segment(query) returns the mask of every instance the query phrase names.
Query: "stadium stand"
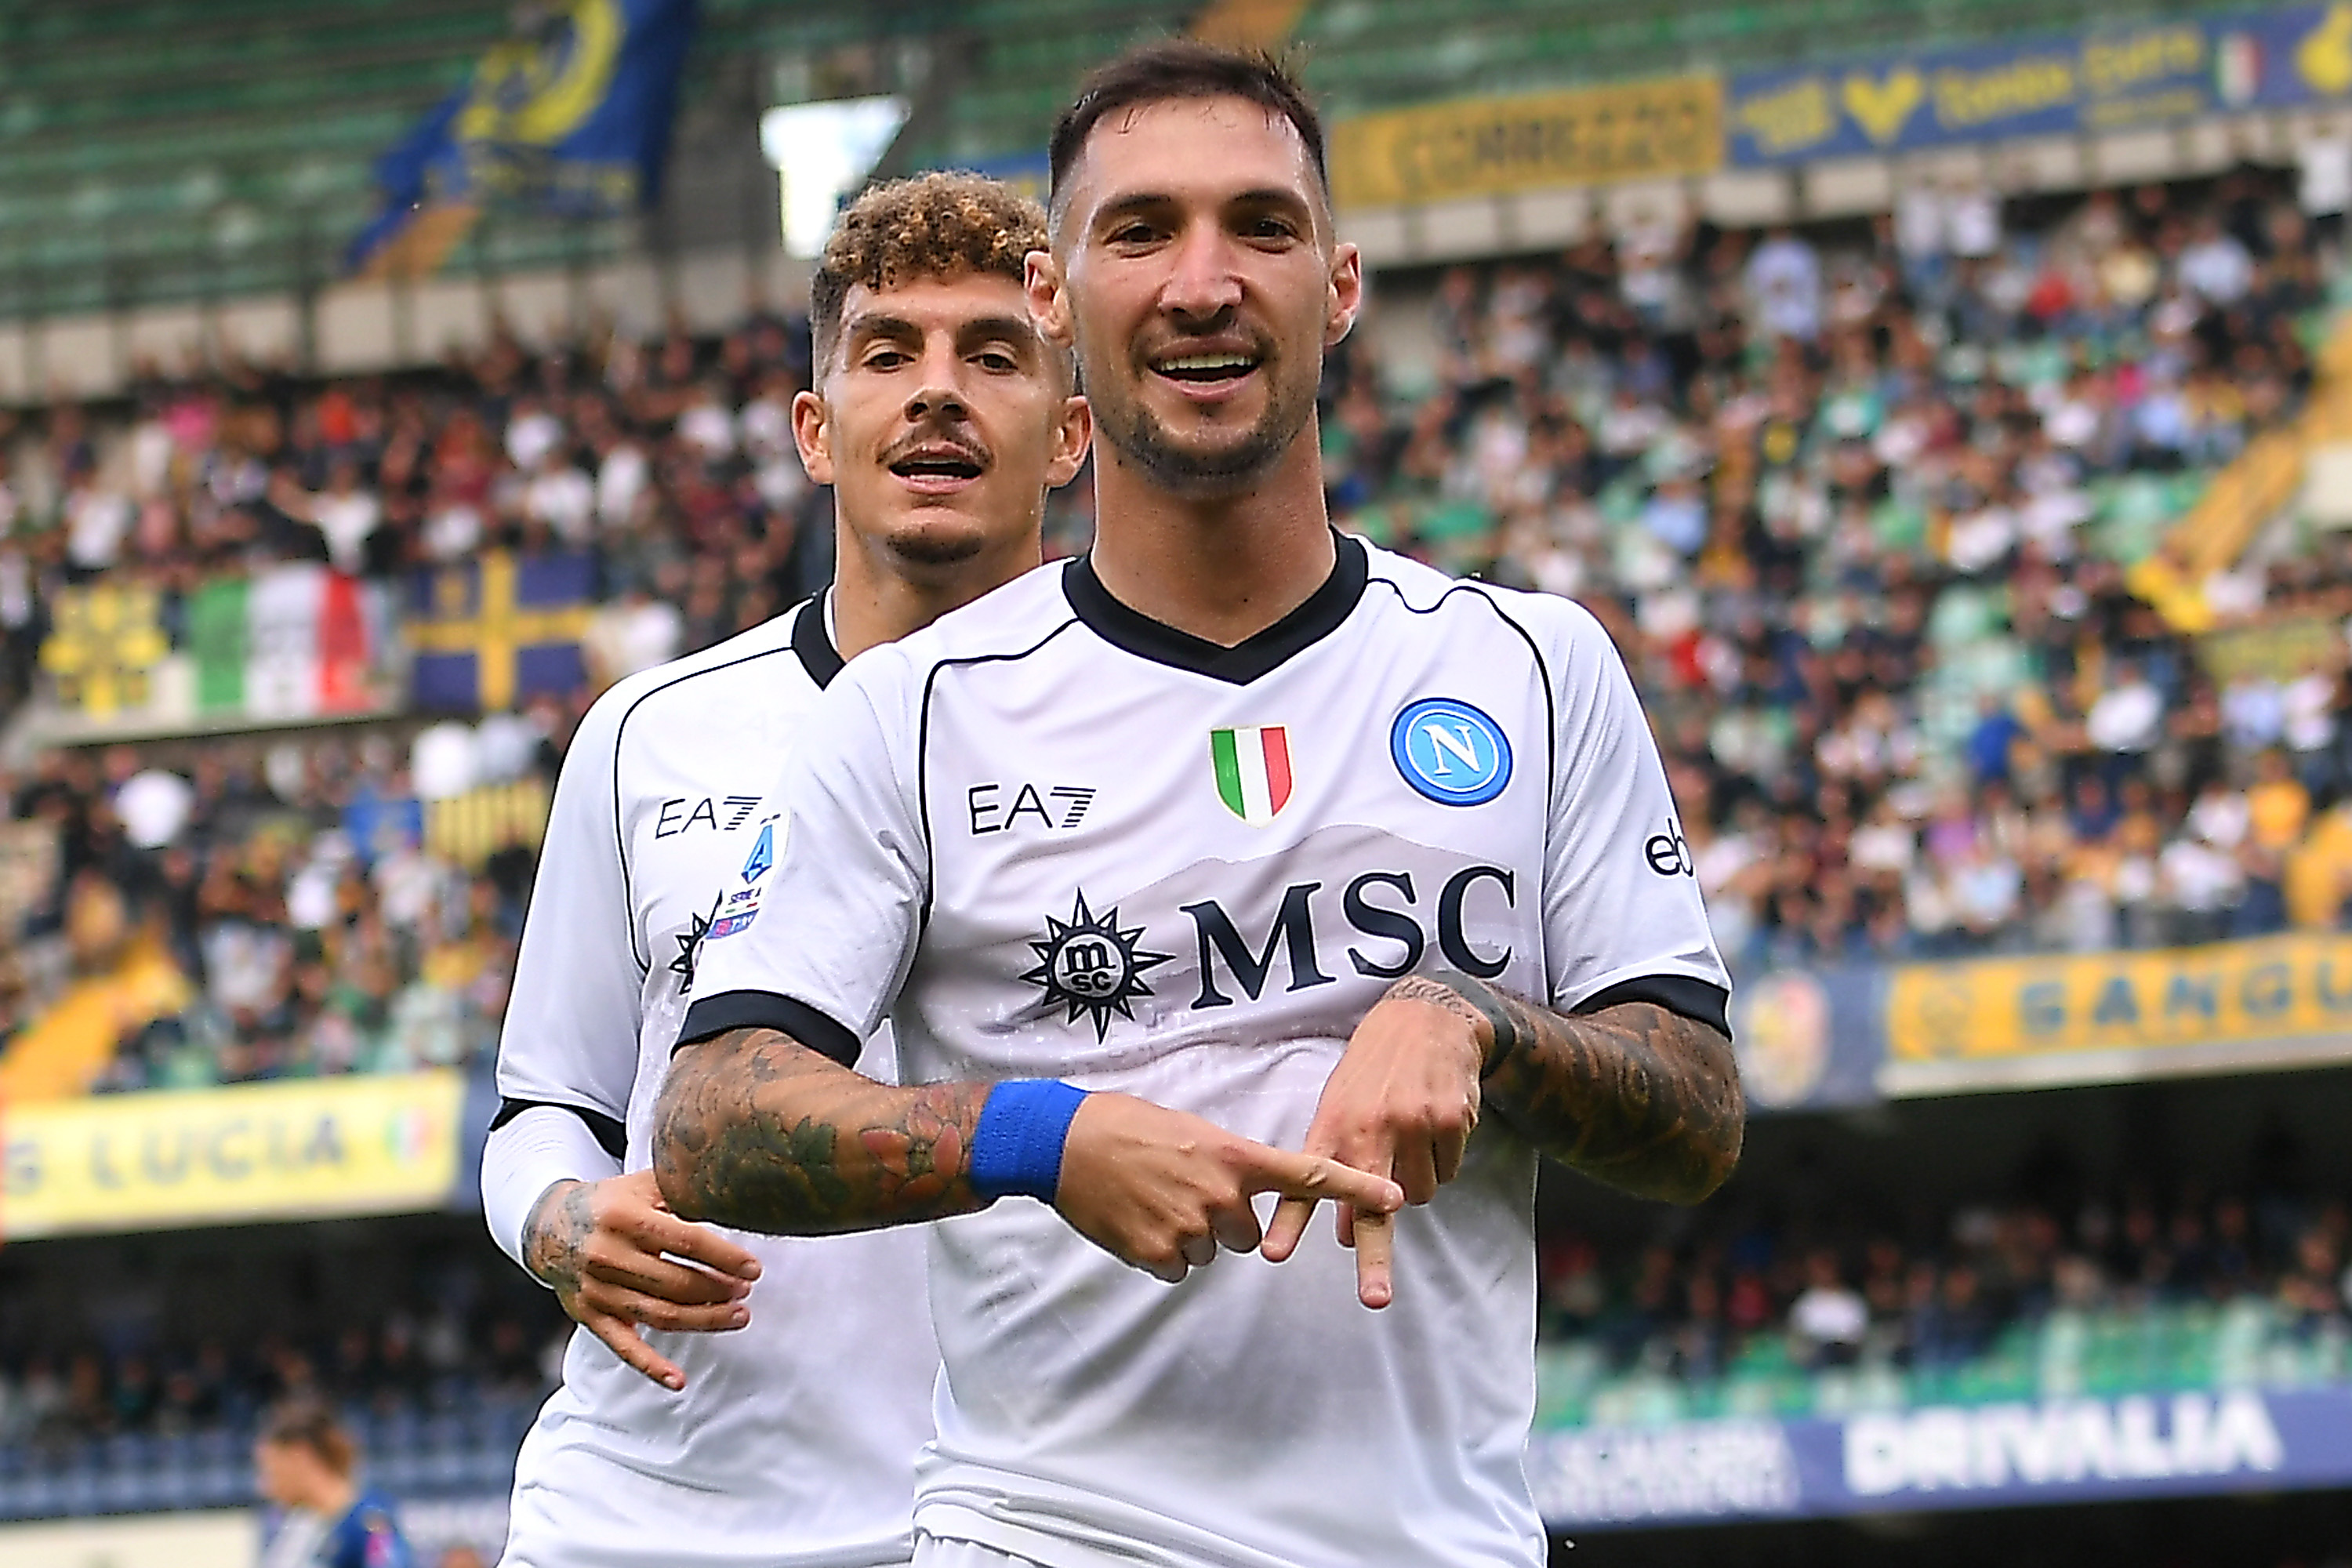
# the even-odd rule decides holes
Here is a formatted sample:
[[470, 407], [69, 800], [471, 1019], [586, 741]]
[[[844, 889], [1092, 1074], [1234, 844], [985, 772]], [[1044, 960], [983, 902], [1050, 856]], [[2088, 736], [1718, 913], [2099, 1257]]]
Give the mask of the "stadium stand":
[[[2099, 194], [2001, 239], [1969, 232], [1958, 255], [1897, 231], [1664, 235], [1632, 255], [1596, 241], [1558, 262], [1454, 269], [1438, 283], [1434, 382], [1410, 385], [1356, 356], [1334, 378], [1328, 440], [1342, 520], [1458, 568], [1581, 597], [1606, 616], [1650, 691], [1723, 946], [1740, 963], [2152, 944], [2335, 924], [2352, 868], [2347, 689], [2325, 670], [2220, 682], [2123, 581], [2248, 438], [2300, 406], [2332, 300], [2312, 231], [2276, 187], [2240, 175], [2212, 187]], [[762, 620], [822, 576], [822, 514], [788, 448], [783, 407], [804, 374], [783, 323], [760, 321], [716, 344], [671, 341], [534, 357], [509, 342], [442, 374], [338, 384], [246, 378], [145, 389], [127, 424], [98, 428], [77, 408], [21, 423], [5, 505], [23, 513], [4, 556], [25, 588], [2, 670], [22, 693], [61, 592], [103, 581], [152, 585], [182, 643], [197, 580], [270, 561], [325, 560], [382, 577], [495, 547], [592, 549], [607, 604], [590, 639], [610, 677]], [[528, 836], [437, 871], [377, 851], [356, 816], [415, 795], [398, 746], [316, 742], [293, 782], [265, 783], [259, 743], [203, 752], [189, 800], [149, 778], [136, 751], [47, 754], [14, 784], [13, 816], [56, 824], [61, 874], [28, 920], [16, 1016], [29, 1022], [77, 963], [30, 957], [69, 931], [68, 905], [110, 885], [162, 911], [165, 946], [215, 999], [157, 1021], [91, 1080], [113, 1088], [268, 1076], [308, 1063], [463, 1061], [488, 1034], [529, 873]], [[2333, 539], [2241, 571], [2250, 625], [2344, 613], [2352, 554]], [[494, 729], [487, 783], [546, 782], [578, 695]], [[121, 820], [132, 804], [164, 811], [169, 843]], [[1084, 531], [1075, 500], [1056, 513], [1061, 549]]]
[[[1336, 114], [1439, 98], [1549, 88], [1567, 82], [1621, 79], [1706, 67], [1727, 69], [1844, 56], [1875, 46], [1969, 41], [2100, 20], [2111, 15], [2078, 0], [2034, 6], [2010, 0], [1969, 0], [1926, 7], [1874, 0], [1815, 0], [1807, 4], [1724, 4], [1679, 0], [1634, 12], [1592, 0], [1509, 0], [1500, 5], [1474, 0], [1348, 0], [1307, 8], [1296, 31], [1310, 82]], [[2195, 11], [2193, 5], [2163, 3], [2137, 8], [2137, 16], [2155, 17]]]
[[385, 1221], [363, 1237], [335, 1238], [289, 1226], [262, 1243], [232, 1248], [219, 1237], [187, 1236], [134, 1250], [99, 1242], [65, 1242], [84, 1288], [135, 1301], [168, 1292], [175, 1310], [158, 1333], [132, 1346], [110, 1342], [104, 1320], [78, 1308], [59, 1276], [23, 1261], [0, 1267], [8, 1299], [0, 1313], [12, 1347], [0, 1360], [0, 1519], [65, 1517], [246, 1505], [253, 1499], [249, 1450], [258, 1418], [275, 1398], [303, 1393], [334, 1399], [362, 1444], [378, 1481], [404, 1498], [481, 1492], [507, 1485], [516, 1445], [545, 1392], [552, 1326], [544, 1297], [509, 1269], [485, 1266], [464, 1230], [429, 1221]]
[[[0, 212], [0, 316], [42, 316], [319, 289], [336, 278], [342, 246], [372, 216], [373, 160], [465, 79], [474, 60], [509, 27], [505, 8], [467, 0], [347, 0], [291, 9], [272, 0], [192, 8], [144, 0], [98, 0], [68, 7], [8, 0], [0, 5], [0, 139], [10, 174]], [[1927, 9], [1880, 0], [1740, 6], [1678, 4], [1630, 16], [1597, 3], [1431, 6], [1389, 0], [1303, 6], [1286, 42], [1299, 46], [1308, 79], [1335, 115], [1435, 97], [1795, 59], [1893, 40], [1958, 41], [2097, 18], [2098, 6], [1976, 0]], [[735, 62], [763, 58], [814, 96], [842, 90], [915, 90], [932, 100], [892, 165], [995, 164], [1033, 157], [1075, 77], [1130, 41], [1181, 28], [1200, 6], [1140, 0], [993, 0], [971, 6], [913, 3], [845, 10], [706, 0], [686, 97], [708, 100]], [[579, 265], [614, 256], [629, 244], [628, 226], [492, 222], [479, 228], [456, 259], [465, 270]], [[2197, 8], [2168, 0], [2140, 10], [2159, 16]]]
[[[1332, 390], [1336, 495], [1360, 526], [1465, 569], [1581, 598], [1607, 618], [1648, 691], [1723, 947], [1740, 964], [2045, 947], [2085, 951], [2334, 924], [2345, 903], [2341, 660], [2298, 674], [2252, 670], [2221, 680], [2126, 582], [2253, 433], [2284, 422], [2305, 399], [2342, 286], [2285, 191], [2246, 174], [2205, 189], [2149, 187], [2060, 204], [2008, 234], [1990, 204], [1948, 198], [1841, 237], [1670, 232], [1580, 247], [1554, 267], [1508, 263], [1450, 271], [1437, 287], [1434, 353], [1407, 397], [1356, 358]], [[2338, 614], [2352, 555], [2329, 537], [2235, 564], [2230, 585], [2248, 626]]]
[[[1328, 387], [1326, 436], [1338, 516], [1450, 566], [1579, 597], [1609, 622], [1651, 701], [1725, 948], [1739, 967], [2044, 946], [2079, 950], [2336, 923], [2352, 867], [2345, 691], [2336, 676], [2217, 679], [2124, 582], [2252, 438], [2295, 416], [2341, 294], [2337, 239], [2304, 221], [2275, 182], [2242, 175], [1984, 210], [1955, 199], [1887, 221], [1760, 234], [1683, 229], [1437, 276], [1429, 343], [1377, 321]], [[783, 445], [782, 406], [807, 373], [788, 322], [756, 320], [719, 342], [601, 342], [533, 355], [510, 341], [427, 375], [322, 383], [257, 371], [144, 388], [130, 406], [30, 414], [14, 426], [0, 578], [16, 584], [6, 674], [24, 697], [58, 595], [107, 583], [152, 585], [174, 639], [204, 576], [323, 559], [387, 581], [497, 546], [594, 555], [598, 679], [711, 642], [772, 613], [822, 576], [824, 514]], [[8, 780], [12, 816], [56, 833], [57, 871], [13, 943], [1, 1079], [51, 1095], [465, 1065], [488, 1048], [530, 877], [529, 819], [436, 842], [418, 797], [452, 727], [367, 730], [50, 750]], [[1743, 1414], [1803, 1415], [2073, 1393], [2338, 1383], [2346, 1376], [2346, 1206], [2328, 1190], [2238, 1186], [2230, 1193], [2121, 1188], [2066, 1214], [2032, 1201], [1815, 1224], [1727, 1213], [1649, 1239], [1555, 1226], [1546, 1247], [1542, 1421], [1555, 1429]], [[416, 1493], [496, 1489], [534, 1396], [552, 1310], [538, 1298], [458, 1331], [435, 1304], [343, 1315], [243, 1356], [194, 1342], [118, 1347], [32, 1336], [0, 1362], [0, 1512], [25, 1517], [179, 1506], [242, 1497], [244, 1425], [259, 1400], [310, 1377], [353, 1403], [386, 1476]], [[2242, 567], [2247, 626], [2352, 609], [2352, 554], [2287, 537]], [[585, 687], [457, 733], [469, 779], [544, 788]], [[77, 983], [161, 971], [177, 976], [115, 1040], [55, 1039]], [[1075, 499], [1055, 511], [1055, 549], [1081, 545], [1087, 521]], [[436, 1342], [433, 1378], [399, 1369]]]
[[[1580, 599], [1625, 651], [1667, 753], [1693, 870], [1740, 981], [2018, 954], [2100, 955], [2352, 927], [2352, 535], [2297, 517], [2281, 452], [2352, 433], [2352, 288], [2339, 220], [2306, 217], [2286, 176], [2242, 169], [2213, 179], [2001, 199], [1974, 183], [1910, 184], [1890, 215], [1756, 230], [1614, 213], [1567, 250], [1377, 279], [1372, 315], [1332, 368], [1322, 426], [1337, 519], [1444, 566]], [[561, 748], [594, 689], [768, 617], [827, 576], [830, 515], [791, 454], [783, 411], [808, 374], [801, 324], [756, 314], [725, 333], [528, 344], [505, 330], [433, 368], [337, 379], [279, 363], [146, 370], [128, 398], [0, 412], [0, 1110], [54, 1110], [419, 1079], [483, 1082]], [[2084, 1090], [2070, 1107], [1765, 1118], [1724, 1200], [1670, 1216], [1550, 1185], [1543, 1199], [1539, 1438], [2027, 1407], [2352, 1385], [2352, 1187], [2333, 1148], [2340, 1073]], [[344, 1405], [383, 1484], [403, 1499], [500, 1495], [565, 1323], [451, 1205], [464, 1170], [395, 1218], [19, 1242], [1, 1203], [0, 1521], [248, 1504], [251, 1423], [271, 1397], [318, 1390]], [[509, 18], [494, 5], [0, 3], [0, 321], [319, 287], [371, 208], [370, 162], [453, 87]], [[2102, 20], [2084, 0], [1748, 4], [1329, 0], [1281, 10], [1331, 114], [1706, 66], [1728, 70]], [[806, 7], [705, 0], [688, 102], [757, 60], [763, 99], [919, 88], [922, 104], [890, 163], [1027, 168], [1076, 74], [1130, 40], [1198, 21], [1202, 6], [1053, 0]], [[347, 585], [369, 649], [357, 698], [278, 713], [208, 697], [222, 610], [293, 582]], [[580, 568], [549, 623], [580, 673], [489, 701], [492, 630], [433, 626], [440, 586], [495, 562]], [[2352, 1536], [2327, 1514], [2295, 1520], [2319, 1549], [2167, 1521], [2125, 1558], [2038, 1528], [1966, 1561], [2319, 1563]], [[2085, 1156], [2079, 1121], [2217, 1102], [2287, 1108], [2294, 1132]], [[486, 224], [455, 262], [480, 274], [625, 254], [643, 234]], [[1759, 1549], [1673, 1535], [1605, 1561], [1855, 1562], [1823, 1539]], [[475, 662], [446, 713], [383, 652], [401, 639]], [[1091, 528], [1083, 481], [1049, 515], [1049, 551], [1081, 550]], [[2034, 1115], [2059, 1153], [1983, 1154], [1990, 1129]], [[1802, 1165], [1812, 1142], [1845, 1150], [1834, 1176]]]

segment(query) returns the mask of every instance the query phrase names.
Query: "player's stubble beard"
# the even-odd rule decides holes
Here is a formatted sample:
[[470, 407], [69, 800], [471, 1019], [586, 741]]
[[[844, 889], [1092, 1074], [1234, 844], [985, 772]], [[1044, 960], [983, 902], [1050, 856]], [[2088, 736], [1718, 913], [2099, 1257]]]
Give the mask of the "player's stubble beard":
[[[1129, 362], [1125, 378], [1089, 374], [1084, 380], [1095, 417], [1097, 437], [1146, 474], [1160, 489], [1186, 498], [1209, 498], [1245, 491], [1274, 468], [1315, 416], [1318, 382], [1295, 384], [1283, 375], [1290, 361], [1268, 336], [1259, 333], [1255, 346], [1260, 357], [1255, 374], [1269, 378], [1265, 409], [1246, 431], [1221, 445], [1206, 448], [1183, 443], [1147, 408], [1139, 394], [1144, 378], [1155, 374], [1140, 351]], [[1080, 339], [1082, 363], [1089, 358]]]
[[[990, 544], [986, 531], [974, 524], [955, 531], [934, 533], [919, 527], [903, 533], [893, 533], [884, 540], [885, 548], [902, 563], [912, 568], [938, 571], [960, 565], [980, 555]], [[993, 468], [993, 453], [985, 441], [961, 419], [929, 420], [892, 442], [880, 459], [886, 468], [900, 457], [926, 444], [942, 441], [962, 448], [985, 473]], [[919, 522], [929, 509], [918, 509], [910, 517]]]

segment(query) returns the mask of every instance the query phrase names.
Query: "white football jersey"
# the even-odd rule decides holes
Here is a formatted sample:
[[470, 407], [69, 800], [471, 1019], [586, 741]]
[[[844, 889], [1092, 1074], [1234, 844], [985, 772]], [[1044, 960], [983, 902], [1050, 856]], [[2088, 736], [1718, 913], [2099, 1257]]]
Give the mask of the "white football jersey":
[[[1570, 1011], [1646, 998], [1720, 1025], [1728, 995], [1658, 755], [1625, 670], [1598, 623], [1570, 601], [1465, 583], [1343, 536], [1333, 577], [1290, 616], [1232, 649], [1152, 622], [1112, 599], [1084, 561], [1048, 566], [854, 666], [813, 712], [784, 799], [789, 824], [765, 910], [705, 952], [684, 1037], [764, 1024], [845, 1058], [887, 1016], [908, 1081], [1051, 1078], [1136, 1094], [1269, 1143], [1296, 1149], [1351, 1030], [1397, 976], [1448, 966]], [[1536, 1152], [1496, 1114], [1481, 1123], [1458, 1179], [1398, 1225], [1394, 1305], [1368, 1311], [1326, 1215], [1290, 1262], [1227, 1254], [1173, 1288], [1114, 1261], [1038, 1202], [1013, 1199], [932, 1227], [932, 1292], [945, 1367], [937, 1438], [918, 1482], [917, 1529], [1060, 1566], [1105, 1561], [1260, 1568], [1540, 1563], [1546, 1544], [1522, 1467], [1534, 1396]]]
[[[806, 1239], [737, 1235], [762, 1261], [746, 1329], [723, 1334], [648, 1333], [649, 1340], [688, 1375], [677, 1394], [643, 1378], [584, 1330], [573, 1333], [562, 1381], [526, 1441], [519, 1464], [509, 1562], [562, 1564], [751, 1564], [850, 1568], [907, 1561], [915, 1458], [929, 1435], [938, 1357], [927, 1311], [922, 1237], [904, 1231]], [[529, 1106], [563, 1106], [596, 1128], [628, 1171], [648, 1166], [650, 1121], [698, 953], [711, 934], [745, 924], [766, 890], [782, 828], [776, 786], [796, 763], [804, 714], [840, 666], [817, 601], [726, 643], [622, 681], [593, 705], [564, 759], [497, 1063], [502, 1121]], [[872, 1076], [894, 1076], [885, 1034], [859, 1063]]]

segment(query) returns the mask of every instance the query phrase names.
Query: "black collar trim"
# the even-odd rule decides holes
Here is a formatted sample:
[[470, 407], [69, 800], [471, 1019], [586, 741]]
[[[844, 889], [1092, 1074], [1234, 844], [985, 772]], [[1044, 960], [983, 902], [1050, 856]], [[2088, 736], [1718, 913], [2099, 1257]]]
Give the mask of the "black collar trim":
[[821, 593], [803, 604], [793, 629], [791, 644], [809, 676], [820, 689], [826, 688], [845, 666], [825, 627], [824, 595]]
[[1106, 641], [1139, 658], [1237, 685], [1249, 684], [1339, 628], [1362, 597], [1369, 577], [1369, 559], [1361, 540], [1334, 531], [1337, 562], [1328, 578], [1305, 601], [1275, 624], [1230, 648], [1148, 617], [1116, 599], [1094, 574], [1089, 556], [1074, 559], [1065, 570], [1064, 591], [1078, 619]]

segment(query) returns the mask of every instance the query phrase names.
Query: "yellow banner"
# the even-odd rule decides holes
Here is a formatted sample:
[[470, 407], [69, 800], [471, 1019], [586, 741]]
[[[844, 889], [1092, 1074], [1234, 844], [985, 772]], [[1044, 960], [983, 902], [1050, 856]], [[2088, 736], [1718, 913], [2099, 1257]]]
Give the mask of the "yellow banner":
[[1687, 76], [1517, 96], [1459, 100], [1359, 117], [1339, 122], [1332, 131], [1330, 157], [1335, 200], [1341, 207], [1377, 207], [1638, 179], [1678, 177], [1709, 173], [1723, 162], [1722, 97], [1719, 80], [1712, 76]]
[[2252, 676], [2284, 683], [2308, 672], [2331, 670], [2344, 664], [2347, 639], [2339, 618], [2316, 615], [2293, 616], [2259, 625], [2209, 633], [2196, 640], [2197, 656], [2212, 679], [2223, 686]]
[[404, 1075], [303, 1080], [186, 1091], [149, 1092], [0, 1109], [0, 1237], [11, 1240], [76, 1232], [139, 1230], [258, 1220], [423, 1211], [446, 1204], [457, 1182], [463, 1078], [453, 1069]]
[[1891, 973], [1887, 1002], [1887, 1058], [1881, 1086], [1891, 1095], [2125, 1079], [2155, 1075], [2352, 1058], [2352, 937], [2314, 932], [2180, 949], [1900, 966]]

